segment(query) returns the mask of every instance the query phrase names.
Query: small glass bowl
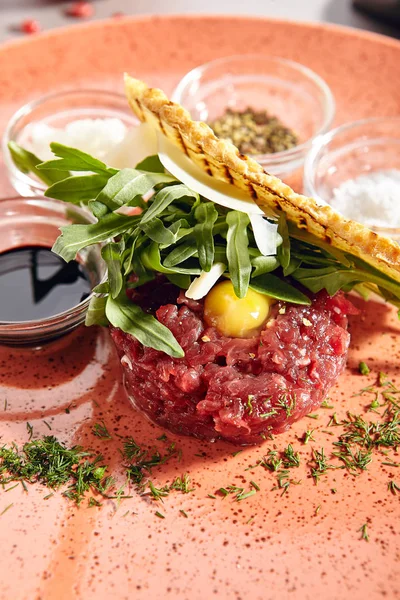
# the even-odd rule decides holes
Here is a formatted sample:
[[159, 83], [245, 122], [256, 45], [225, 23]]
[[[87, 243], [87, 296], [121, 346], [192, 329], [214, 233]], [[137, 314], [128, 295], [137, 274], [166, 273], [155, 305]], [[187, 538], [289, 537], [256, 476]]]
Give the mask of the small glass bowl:
[[[320, 203], [334, 204], [333, 199], [337, 188], [346, 181], [353, 180], [360, 176], [377, 172], [393, 170], [397, 171], [400, 177], [400, 116], [398, 117], [376, 117], [357, 121], [345, 124], [315, 139], [304, 164], [304, 190], [305, 194], [314, 198]], [[374, 223], [371, 216], [367, 220], [361, 217], [354, 219], [363, 207], [357, 207], [357, 214], [353, 214], [354, 206], [354, 198], [349, 198], [349, 212], [341, 208], [341, 212], [344, 216], [363, 222], [376, 232], [400, 241], [400, 232], [399, 227], [383, 227]], [[378, 203], [376, 212], [378, 220], [381, 213], [382, 207]], [[398, 196], [400, 201], [400, 179]]]
[[185, 75], [173, 92], [172, 99], [187, 108], [194, 119], [209, 122], [221, 117], [228, 108], [239, 111], [250, 107], [255, 110], [264, 110], [280, 119], [284, 125], [294, 131], [299, 139], [299, 144], [287, 150], [270, 154], [251, 155], [267, 172], [283, 178], [303, 165], [304, 159], [314, 137], [325, 132], [330, 128], [335, 112], [335, 102], [329, 87], [319, 76], [307, 67], [289, 60], [273, 56], [252, 54], [226, 57], [201, 65]]
[[[60, 227], [73, 223], [79, 223], [83, 224], [95, 222], [94, 218], [89, 212], [77, 207], [60, 201], [43, 198], [16, 198], [0, 199], [0, 253], [19, 248], [30, 246], [37, 246], [51, 248], [59, 234]], [[0, 321], [0, 343], [11, 345], [32, 345], [47, 341], [65, 334], [84, 322], [87, 310], [92, 294], [68, 310], [44, 319], [27, 321]], [[104, 280], [106, 272], [105, 265], [101, 257], [101, 249], [98, 244], [80, 251], [76, 260], [84, 267], [92, 288]]]
[[[35, 154], [35, 150], [31, 147], [33, 126], [39, 123], [52, 127], [62, 129], [68, 124], [79, 119], [107, 119], [112, 118], [120, 120], [128, 131], [140, 123], [131, 112], [125, 95], [101, 90], [72, 90], [44, 96], [21, 107], [12, 117], [7, 126], [3, 137], [2, 144], [4, 159], [12, 185], [20, 195], [29, 197], [35, 195], [42, 196], [47, 186], [33, 175], [22, 173], [13, 163], [8, 147], [8, 142], [13, 141], [21, 145]], [[99, 159], [105, 158], [92, 150], [95, 140], [90, 136], [90, 149], [75, 144], [78, 148], [93, 154]], [[53, 158], [48, 148], [49, 155], [38, 157], [44, 160]], [[58, 141], [71, 145], [67, 142], [51, 139], [51, 141]], [[114, 128], [113, 135], [118, 136]]]

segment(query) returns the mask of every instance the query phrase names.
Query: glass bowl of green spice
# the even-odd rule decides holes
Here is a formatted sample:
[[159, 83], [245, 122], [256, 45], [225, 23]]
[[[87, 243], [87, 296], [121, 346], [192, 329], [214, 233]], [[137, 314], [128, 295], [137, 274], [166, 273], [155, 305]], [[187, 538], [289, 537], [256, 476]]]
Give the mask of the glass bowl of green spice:
[[234, 143], [243, 154], [250, 155], [262, 165], [264, 170], [281, 178], [286, 177], [302, 166], [306, 155], [315, 137], [329, 130], [335, 114], [335, 103], [331, 90], [324, 80], [309, 68], [293, 61], [274, 56], [249, 54], [221, 58], [202, 65], [187, 73], [175, 88], [172, 99], [187, 108], [194, 119], [208, 123], [218, 137]]

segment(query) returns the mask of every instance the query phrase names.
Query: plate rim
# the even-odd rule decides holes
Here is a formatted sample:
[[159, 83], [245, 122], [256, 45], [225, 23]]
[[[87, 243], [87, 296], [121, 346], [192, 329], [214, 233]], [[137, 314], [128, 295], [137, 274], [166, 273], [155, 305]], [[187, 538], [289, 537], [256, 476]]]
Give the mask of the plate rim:
[[141, 22], [178, 20], [183, 21], [242, 21], [258, 23], [262, 22], [271, 24], [296, 26], [301, 29], [305, 28], [343, 34], [351, 38], [360, 38], [392, 47], [400, 51], [400, 40], [384, 34], [345, 25], [327, 22], [311, 21], [302, 21], [264, 16], [251, 15], [211, 13], [199, 13], [174, 13], [158, 15], [154, 14], [126, 15], [95, 20], [82, 23], [69, 24], [43, 31], [32, 36], [20, 37], [0, 43], [0, 54], [16, 47], [27, 45], [33, 45], [39, 40], [55, 38], [65, 35], [72, 30], [102, 29], [103, 28], [118, 29], [121, 24], [137, 23]]

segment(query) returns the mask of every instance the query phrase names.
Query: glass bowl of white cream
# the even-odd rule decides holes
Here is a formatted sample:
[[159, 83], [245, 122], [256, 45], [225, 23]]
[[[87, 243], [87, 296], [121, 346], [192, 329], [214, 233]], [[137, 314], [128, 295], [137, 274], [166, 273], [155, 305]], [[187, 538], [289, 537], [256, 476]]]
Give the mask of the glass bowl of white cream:
[[14, 142], [31, 152], [43, 161], [53, 158], [50, 148], [50, 142], [56, 142], [82, 150], [116, 168], [134, 167], [142, 158], [136, 156], [135, 143], [139, 122], [132, 113], [123, 94], [93, 89], [65, 91], [44, 96], [21, 107], [10, 119], [2, 140], [3, 155], [8, 171], [11, 183], [18, 193], [23, 196], [42, 195], [47, 186], [33, 175], [21, 172], [14, 164], [8, 146], [9, 142]]
[[400, 242], [400, 117], [378, 117], [361, 120], [345, 124], [315, 139], [305, 162], [304, 171], [304, 188], [305, 194], [314, 198], [321, 203], [327, 203], [344, 216], [364, 224], [375, 231], [389, 236]]

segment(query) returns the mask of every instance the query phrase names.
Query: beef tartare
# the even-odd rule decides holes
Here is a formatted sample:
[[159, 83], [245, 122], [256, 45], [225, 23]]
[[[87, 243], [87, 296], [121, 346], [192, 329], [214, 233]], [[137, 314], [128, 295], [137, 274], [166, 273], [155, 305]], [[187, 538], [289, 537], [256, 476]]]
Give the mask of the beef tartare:
[[347, 316], [357, 312], [344, 294], [353, 290], [366, 299], [373, 292], [400, 309], [400, 245], [294, 191], [226, 141], [218, 140], [206, 124], [193, 121], [187, 111], [169, 100], [161, 90], [149, 88], [144, 82], [125, 76], [128, 103], [142, 124], [135, 133], [136, 149], [144, 153], [136, 167], [118, 170], [79, 150], [56, 143], [50, 145], [56, 159], [44, 163], [13, 143], [9, 146], [15, 163], [24, 173], [31, 171], [51, 184], [45, 195], [75, 204], [85, 204], [96, 219], [90, 224], [73, 224], [63, 228], [52, 250], [70, 262], [89, 246], [102, 243], [101, 255], [107, 267], [107, 278], [93, 290], [85, 324], [109, 326], [123, 366], [126, 389], [135, 406], [156, 423], [173, 431], [209, 440], [224, 439], [239, 444], [253, 444], [289, 428], [291, 424], [319, 406], [345, 366], [350, 337], [347, 328]]
[[[277, 303], [273, 308], [270, 319], [258, 335], [247, 339], [224, 337], [213, 327], [206, 327], [203, 316], [203, 302], [189, 300], [172, 285], [159, 283], [140, 287], [133, 299], [144, 309], [153, 310], [156, 318], [172, 332], [185, 352], [184, 358], [175, 358], [151, 348], [145, 347], [135, 338], [119, 329], [112, 329], [112, 335], [123, 365], [126, 390], [134, 405], [156, 423], [175, 432], [210, 440], [221, 438], [241, 445], [259, 443], [263, 437], [286, 430], [291, 424], [320, 406], [329, 388], [333, 385], [345, 366], [350, 337], [347, 331], [347, 315], [357, 312], [341, 292], [332, 297], [322, 292], [314, 297], [310, 306]], [[167, 298], [167, 303], [157, 307], [157, 298]], [[176, 302], [168, 302], [175, 295]]]

